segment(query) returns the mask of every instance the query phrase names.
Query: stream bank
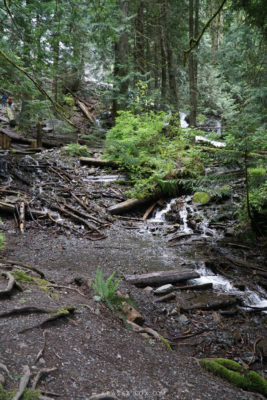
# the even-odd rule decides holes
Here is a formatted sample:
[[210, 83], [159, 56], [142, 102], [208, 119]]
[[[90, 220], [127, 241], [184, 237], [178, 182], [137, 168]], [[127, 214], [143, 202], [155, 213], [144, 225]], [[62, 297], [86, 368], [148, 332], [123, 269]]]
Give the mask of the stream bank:
[[[251, 270], [239, 270], [237, 262], [231, 270], [229, 259], [223, 257], [224, 248], [218, 253], [217, 235], [225, 228], [212, 231], [206, 224], [204, 216], [197, 221], [192, 200], [185, 197], [172, 202], [172, 211], [169, 215], [169, 224], [156, 214], [144, 224], [142, 217], [147, 207], [128, 216], [116, 217], [106, 221], [103, 238], [94, 242], [84, 235], [82, 229], [75, 233], [69, 228], [46, 224], [41, 218], [38, 225], [34, 219], [26, 221], [24, 234], [19, 233], [12, 217], [3, 217], [3, 229], [7, 239], [7, 245], [1, 256], [5, 259], [12, 259], [35, 266], [44, 272], [46, 279], [61, 285], [82, 291], [86, 298], [81, 297], [77, 292], [62, 288], [57, 290], [58, 298], [28, 287], [24, 293], [18, 293], [3, 304], [6, 309], [19, 304], [59, 305], [74, 304], [77, 310], [68, 323], [56, 322], [48, 328], [48, 343], [42, 363], [49, 366], [57, 366], [58, 371], [43, 381], [43, 387], [48, 391], [59, 393], [59, 398], [76, 399], [85, 399], [94, 392], [114, 391], [118, 398], [149, 399], [197, 399], [216, 398], [255, 399], [256, 395], [243, 392], [216, 378], [212, 378], [197, 365], [194, 358], [220, 356], [235, 359], [251, 365], [260, 373], [266, 370], [266, 347], [264, 325], [267, 319], [264, 314], [240, 308], [240, 292], [247, 287], [257, 291], [257, 287], [251, 280]], [[226, 294], [224, 289], [210, 289], [202, 293], [191, 289], [177, 289], [175, 298], [168, 302], [158, 303], [151, 289], [145, 290], [121, 281], [121, 290], [135, 299], [145, 320], [145, 325], [154, 329], [170, 341], [173, 351], [169, 353], [163, 345], [127, 330], [118, 318], [102, 306], [93, 302], [93, 293], [87, 284], [100, 266], [108, 277], [116, 269], [120, 275], [184, 268], [199, 269], [206, 267], [223, 271], [229, 275], [230, 282], [239, 287], [239, 294]], [[27, 361], [32, 362], [42, 341], [42, 330], [32, 330], [23, 336], [17, 333], [18, 329], [33, 322], [33, 316], [3, 319], [2, 331], [6, 338], [1, 347], [2, 361], [19, 374], [21, 366]], [[116, 172], [102, 172], [97, 168], [84, 168], [74, 181], [74, 189], [79, 193], [82, 184], [87, 189], [91, 207], [103, 216], [106, 209], [124, 198], [125, 187], [100, 176], [115, 175]], [[42, 167], [37, 175], [38, 166], [28, 157], [27, 174], [24, 167], [24, 182], [17, 177], [8, 183], [10, 190], [20, 190], [30, 196], [41, 191], [36, 184], [55, 181], [55, 175], [46, 175]], [[60, 167], [70, 175], [78, 171], [79, 163], [61, 155], [60, 151], [47, 151], [37, 157], [39, 165], [46, 160], [54, 169]], [[241, 248], [237, 246], [233, 253], [224, 255], [243, 260], [245, 254], [248, 262], [263, 266], [264, 251], [260, 248]], [[65, 193], [65, 199], [70, 199], [66, 189], [69, 184], [62, 182], [62, 171], [58, 170], [56, 188], [63, 184], [61, 195]], [[224, 308], [221, 303], [234, 298], [231, 307]], [[217, 309], [207, 309], [202, 305], [210, 303], [218, 305]], [[194, 217], [189, 224], [188, 216], [191, 212]], [[20, 157], [20, 166], [25, 165], [24, 159]], [[47, 191], [49, 185], [41, 189]], [[164, 209], [164, 203], [159, 208]]]

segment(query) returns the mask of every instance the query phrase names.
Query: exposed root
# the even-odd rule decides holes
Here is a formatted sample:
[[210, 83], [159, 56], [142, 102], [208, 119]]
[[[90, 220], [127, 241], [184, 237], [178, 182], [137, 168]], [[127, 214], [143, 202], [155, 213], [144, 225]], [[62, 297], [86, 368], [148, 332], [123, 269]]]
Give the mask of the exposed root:
[[43, 321], [42, 322], [30, 327], [28, 327], [18, 332], [19, 333], [24, 333], [29, 330], [30, 330], [37, 328], [41, 328], [45, 326], [51, 322], [60, 318], [64, 317], [69, 316], [69, 314], [74, 312], [75, 308], [73, 307], [66, 307], [61, 310], [58, 310], [58, 312]]
[[15, 287], [18, 287], [14, 278], [11, 273], [4, 271], [0, 271], [0, 274], [4, 276], [8, 279], [8, 283], [5, 289], [1, 290], [0, 293], [0, 298], [3, 297], [9, 296]]
[[14, 400], [19, 400], [23, 395], [24, 391], [26, 388], [29, 382], [31, 374], [30, 369], [28, 365], [25, 365], [23, 368], [23, 375], [21, 379], [20, 378], [19, 388], [17, 392], [13, 398], [11, 399]]

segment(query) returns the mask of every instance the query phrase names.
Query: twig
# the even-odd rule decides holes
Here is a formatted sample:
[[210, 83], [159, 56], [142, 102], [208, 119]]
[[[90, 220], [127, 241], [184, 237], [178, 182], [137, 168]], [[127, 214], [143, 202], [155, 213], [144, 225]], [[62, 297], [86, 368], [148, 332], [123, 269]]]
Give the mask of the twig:
[[28, 365], [25, 365], [23, 368], [23, 375], [21, 379], [20, 380], [19, 387], [18, 391], [12, 399], [13, 400], [19, 400], [22, 396], [24, 392], [24, 391], [28, 384], [30, 379], [31, 374], [30, 369]]
[[46, 342], [46, 337], [47, 331], [43, 331], [43, 334], [44, 342], [42, 347], [38, 353], [35, 360], [35, 364], [38, 361], [43, 354], [45, 348]]
[[256, 347], [259, 342], [263, 340], [263, 337], [260, 337], [256, 339], [253, 345], [253, 352], [251, 358], [251, 359], [248, 364], [249, 367], [253, 362], [255, 357]]
[[70, 287], [68, 286], [66, 286], [54, 284], [51, 283], [51, 284], [46, 285], [49, 287], [59, 288], [59, 289], [61, 288], [74, 291], [78, 293], [80, 295], [84, 297], [88, 297], [82, 293], [79, 289]]

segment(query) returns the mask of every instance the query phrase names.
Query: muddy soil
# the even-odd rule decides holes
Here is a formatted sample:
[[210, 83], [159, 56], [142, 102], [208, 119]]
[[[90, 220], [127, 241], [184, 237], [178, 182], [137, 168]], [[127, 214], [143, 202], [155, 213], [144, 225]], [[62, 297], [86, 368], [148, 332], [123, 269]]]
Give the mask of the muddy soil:
[[[46, 397], [71, 400], [88, 399], [94, 394], [109, 393], [120, 400], [129, 399], [171, 400], [176, 399], [259, 399], [263, 396], [243, 391], [204, 371], [196, 360], [202, 357], [227, 357], [251, 366], [260, 373], [266, 372], [266, 314], [249, 312], [234, 307], [227, 316], [219, 310], [204, 310], [182, 311], [189, 305], [204, 303], [226, 294], [211, 290], [203, 294], [195, 291], [178, 291], [175, 299], [167, 303], [156, 303], [152, 292], [132, 286], [122, 280], [120, 290], [134, 298], [140, 312], [145, 317], [145, 326], [153, 328], [171, 343], [172, 352], [161, 342], [132, 331], [119, 316], [102, 304], [94, 301], [94, 293], [90, 284], [98, 267], [102, 269], [107, 277], [116, 269], [119, 276], [158, 270], [177, 269], [187, 267], [194, 268], [201, 257], [207, 257], [206, 246], [192, 246], [168, 247], [168, 235], [156, 226], [137, 220], [115, 218], [105, 229], [106, 239], [94, 241], [54, 225], [37, 224], [33, 221], [27, 221], [24, 234], [20, 233], [13, 218], [4, 215], [2, 228], [6, 237], [6, 247], [1, 252], [2, 270], [9, 265], [5, 260], [17, 260], [13, 268], [19, 269], [21, 263], [36, 267], [57, 287], [45, 288], [39, 283], [20, 282], [23, 291], [15, 290], [9, 298], [1, 299], [1, 312], [20, 307], [33, 306], [56, 312], [67, 306], [74, 306], [74, 312], [59, 319], [39, 325], [47, 318], [47, 314], [28, 313], [1, 318], [0, 362], [7, 366], [11, 375], [5, 381], [6, 389], [16, 388], [24, 365], [29, 365], [33, 373], [42, 368], [58, 368], [44, 376], [37, 386]], [[100, 196], [107, 191], [107, 184], [102, 182], [92, 182], [95, 192], [99, 192], [103, 209], [119, 200]], [[107, 183], [115, 190], [126, 190], [113, 183]], [[108, 174], [97, 170], [95, 174]], [[36, 357], [42, 348], [42, 356]], [[134, 217], [141, 217], [141, 212]]]

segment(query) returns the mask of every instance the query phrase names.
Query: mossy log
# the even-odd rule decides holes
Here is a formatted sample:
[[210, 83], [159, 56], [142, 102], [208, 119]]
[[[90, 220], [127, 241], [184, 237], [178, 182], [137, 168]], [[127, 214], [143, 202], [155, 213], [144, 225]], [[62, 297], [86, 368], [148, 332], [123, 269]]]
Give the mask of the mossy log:
[[215, 359], [202, 359], [198, 360], [203, 367], [208, 371], [227, 380], [234, 385], [246, 390], [257, 392], [267, 396], [267, 381], [255, 372], [244, 368], [240, 365], [234, 361], [226, 359], [220, 358]]

